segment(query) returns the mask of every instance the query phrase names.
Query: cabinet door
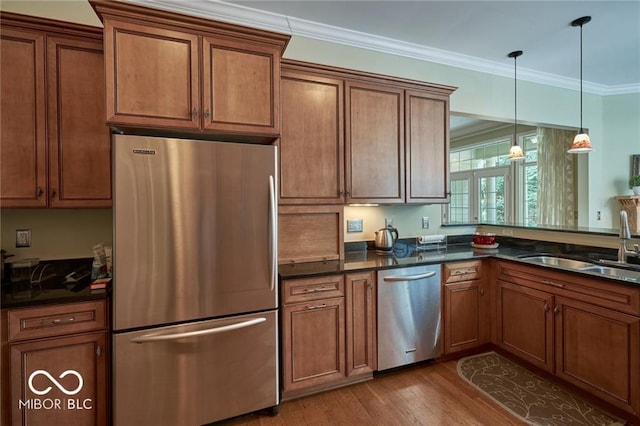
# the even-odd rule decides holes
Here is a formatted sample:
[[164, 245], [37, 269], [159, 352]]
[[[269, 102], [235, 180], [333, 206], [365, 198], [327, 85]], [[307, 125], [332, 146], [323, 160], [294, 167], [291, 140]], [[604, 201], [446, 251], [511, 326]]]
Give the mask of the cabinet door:
[[312, 74], [283, 70], [281, 84], [282, 130], [279, 145], [280, 192], [279, 197], [280, 204], [342, 204], [344, 200], [344, 148], [343, 125], [344, 115], [343, 106], [344, 90], [342, 80], [327, 78]]
[[454, 283], [444, 284], [444, 352], [447, 354], [480, 346], [488, 341], [487, 314], [485, 291], [480, 280], [473, 280]]
[[637, 415], [640, 411], [640, 353], [640, 318], [566, 298], [556, 296], [556, 375], [590, 392], [611, 403], [631, 411]]
[[0, 31], [1, 42], [0, 49], [0, 129], [0, 199], [2, 207], [29, 207], [46, 206], [47, 200], [45, 193], [47, 186], [45, 116], [45, 75], [44, 36], [41, 34], [18, 31], [3, 26]]
[[346, 82], [346, 203], [404, 203], [405, 191], [404, 112], [403, 89], [381, 85], [353, 82]]
[[194, 34], [104, 18], [104, 29], [105, 76], [106, 80], [106, 118], [108, 123], [144, 127], [154, 127], [184, 129], [198, 129], [200, 124], [199, 37]]
[[534, 364], [552, 373], [554, 368], [553, 359], [553, 295], [537, 290], [501, 281], [498, 281], [498, 299], [497, 303], [498, 317], [497, 336], [499, 346]]
[[11, 402], [12, 406], [11, 421], [13, 425], [47, 425], [51, 426], [76, 425], [107, 425], [108, 415], [108, 391], [107, 364], [105, 352], [106, 333], [96, 333], [70, 337], [32, 341], [10, 345]]
[[283, 347], [284, 357], [283, 388], [284, 392], [300, 390], [313, 386], [330, 383], [345, 377], [345, 347], [344, 298], [332, 298], [283, 306]]
[[216, 130], [234, 133], [250, 133], [278, 135], [279, 131], [280, 79], [280, 46], [238, 42], [225, 39], [216, 39], [204, 36], [203, 44], [203, 128], [210, 130]]
[[111, 150], [110, 131], [104, 121], [105, 100], [104, 87], [104, 63], [101, 43], [80, 41], [76, 39], [51, 38], [47, 40], [48, 79], [49, 187], [50, 207], [111, 207]]
[[346, 330], [347, 344], [346, 348], [347, 364], [347, 376], [362, 374], [372, 374], [377, 368], [377, 356], [376, 303], [375, 278], [374, 272], [346, 274]]
[[407, 185], [406, 203], [444, 203], [449, 202], [450, 191], [449, 180], [449, 96], [439, 96], [417, 91], [406, 91], [406, 106]]

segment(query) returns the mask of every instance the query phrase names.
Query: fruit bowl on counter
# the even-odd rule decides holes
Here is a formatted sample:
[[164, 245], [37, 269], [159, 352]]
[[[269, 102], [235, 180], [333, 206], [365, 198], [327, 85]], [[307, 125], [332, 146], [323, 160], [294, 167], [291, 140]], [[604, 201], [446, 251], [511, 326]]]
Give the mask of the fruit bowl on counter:
[[495, 249], [500, 245], [496, 241], [496, 234], [488, 232], [477, 232], [473, 234], [471, 246], [474, 248], [487, 249]]

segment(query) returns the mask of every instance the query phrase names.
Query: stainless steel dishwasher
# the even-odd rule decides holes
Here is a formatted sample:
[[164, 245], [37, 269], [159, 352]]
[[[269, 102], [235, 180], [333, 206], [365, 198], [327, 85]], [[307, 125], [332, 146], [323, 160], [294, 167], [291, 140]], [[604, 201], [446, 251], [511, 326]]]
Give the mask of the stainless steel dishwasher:
[[441, 353], [441, 264], [382, 270], [378, 272], [377, 284], [378, 288], [378, 370], [383, 370], [438, 357]]

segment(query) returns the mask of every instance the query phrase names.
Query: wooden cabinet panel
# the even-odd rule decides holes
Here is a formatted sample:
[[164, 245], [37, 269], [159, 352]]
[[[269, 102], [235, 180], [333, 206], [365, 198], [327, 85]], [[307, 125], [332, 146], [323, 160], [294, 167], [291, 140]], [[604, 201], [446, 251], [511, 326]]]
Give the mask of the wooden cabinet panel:
[[333, 260], [343, 258], [344, 254], [343, 234], [344, 230], [343, 211], [343, 206], [283, 206], [279, 208], [278, 239], [278, 259], [279, 263], [316, 261], [321, 260]]
[[342, 297], [345, 295], [344, 275], [330, 275], [328, 276], [314, 277], [283, 281], [283, 302], [284, 304], [329, 298]]
[[344, 143], [343, 128], [344, 112], [343, 108], [344, 90], [343, 80], [323, 77], [317, 74], [293, 71], [283, 68], [281, 82], [282, 131], [279, 142], [280, 204], [342, 204], [344, 200]]
[[377, 307], [376, 298], [376, 283], [375, 272], [346, 274], [346, 338], [347, 376], [351, 376], [363, 374], [372, 374], [377, 368], [377, 331], [376, 326], [377, 320], [376, 311]]
[[[108, 424], [107, 387], [106, 332], [59, 338], [31, 341], [11, 345], [11, 393], [13, 406], [11, 420], [12, 425], [67, 425], [76, 424], [101, 426]], [[78, 391], [71, 395], [64, 393], [61, 387], [70, 392]], [[52, 383], [51, 377], [61, 386]], [[22, 404], [23, 409], [17, 409], [18, 404]], [[69, 369], [76, 373], [68, 373]]]
[[404, 203], [405, 162], [404, 133], [404, 89], [382, 85], [348, 81], [345, 86], [346, 94], [346, 125], [346, 203]]
[[49, 188], [50, 206], [55, 207], [111, 207], [111, 144], [110, 131], [104, 121], [105, 98], [104, 93], [104, 63], [102, 49], [102, 43], [81, 41], [76, 39], [49, 37], [47, 41], [48, 78], [49, 170]]
[[498, 281], [498, 325], [497, 329], [498, 345], [537, 366], [550, 372], [554, 371], [553, 356], [554, 350], [553, 331], [553, 295], [548, 293], [502, 281]]
[[105, 38], [104, 42], [106, 73], [106, 88], [107, 92], [106, 117], [107, 122], [116, 124], [197, 129], [200, 124], [199, 37], [194, 34], [134, 23], [114, 21], [110, 19], [104, 19]]
[[284, 392], [293, 391], [332, 382], [346, 377], [345, 364], [345, 345], [344, 298], [333, 298], [283, 306], [283, 345], [284, 359], [283, 386]]
[[438, 96], [428, 93], [408, 90], [405, 95], [406, 111], [407, 181], [406, 203], [444, 203], [449, 201], [450, 192], [449, 179], [449, 96]]
[[276, 101], [278, 97], [280, 80], [279, 69], [280, 50], [278, 46], [241, 43], [223, 39], [215, 39], [204, 36], [203, 41], [203, 109], [204, 129], [225, 130], [232, 132], [270, 133], [277, 134], [279, 130], [279, 110]]
[[3, 19], [3, 25], [0, 29], [1, 44], [0, 77], [0, 140], [2, 145], [0, 149], [0, 199], [2, 207], [31, 207], [46, 206], [47, 200], [45, 193], [47, 186], [46, 141], [46, 122], [44, 34], [15, 30], [6, 26]]
[[448, 354], [480, 346], [488, 341], [487, 306], [487, 297], [485, 297], [485, 291], [480, 280], [472, 280], [445, 284], [443, 293], [444, 299], [444, 353]]
[[561, 297], [556, 297], [556, 375], [586, 390], [611, 403], [626, 409], [630, 407], [636, 415], [640, 412], [640, 334], [640, 318], [581, 302]]

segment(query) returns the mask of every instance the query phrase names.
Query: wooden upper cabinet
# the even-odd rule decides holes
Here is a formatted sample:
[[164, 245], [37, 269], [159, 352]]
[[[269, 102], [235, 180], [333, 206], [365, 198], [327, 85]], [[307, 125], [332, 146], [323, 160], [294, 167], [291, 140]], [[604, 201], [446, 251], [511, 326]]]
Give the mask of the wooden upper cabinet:
[[110, 131], [104, 121], [105, 98], [104, 87], [104, 67], [101, 31], [97, 28], [2, 12], [2, 54], [0, 59], [1, 101], [0, 195], [2, 207], [66, 207], [75, 208], [111, 206], [111, 182]]
[[114, 124], [197, 129], [200, 123], [199, 82], [199, 39], [197, 35], [134, 23], [114, 21], [106, 19], [104, 23], [105, 38], [104, 42], [105, 50], [107, 100], [107, 122]]
[[104, 67], [102, 43], [55, 37], [48, 37], [47, 43], [48, 75], [48, 88], [49, 204], [53, 207], [111, 207], [111, 144], [110, 131], [104, 121], [105, 98], [104, 89]]
[[46, 143], [46, 120], [44, 34], [17, 30], [7, 27], [3, 19], [3, 25], [0, 29], [1, 44], [0, 77], [0, 143], [0, 197], [2, 207], [31, 207], [46, 206], [47, 198], [44, 192], [47, 186]]
[[279, 102], [276, 101], [279, 96], [280, 72], [279, 62], [280, 48], [272, 45], [251, 44], [223, 39], [203, 37], [203, 121], [204, 129], [225, 130], [230, 132], [271, 133], [277, 134], [279, 130]]
[[280, 58], [289, 36], [164, 11], [125, 3], [100, 0], [91, 0], [92, 5], [104, 23], [107, 99], [107, 120], [110, 124], [130, 127], [205, 132], [214, 134], [251, 135], [274, 138], [279, 136], [279, 106]]
[[346, 88], [346, 203], [404, 203], [405, 152], [404, 147], [404, 89], [381, 84], [346, 81]]
[[279, 143], [279, 171], [280, 187], [279, 204], [342, 204], [344, 200], [344, 159], [343, 112], [344, 85], [342, 80], [330, 78], [307, 72], [286, 70], [283, 66], [281, 82], [282, 131]]
[[406, 203], [445, 203], [449, 201], [450, 194], [449, 171], [449, 96], [437, 95], [426, 92], [407, 90], [405, 98], [406, 106], [407, 184]]

